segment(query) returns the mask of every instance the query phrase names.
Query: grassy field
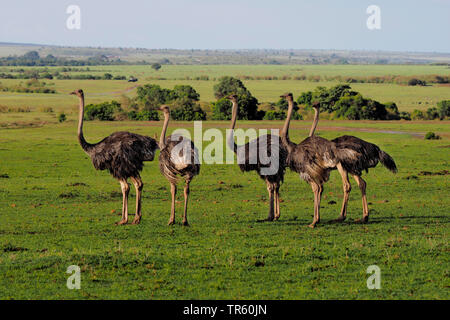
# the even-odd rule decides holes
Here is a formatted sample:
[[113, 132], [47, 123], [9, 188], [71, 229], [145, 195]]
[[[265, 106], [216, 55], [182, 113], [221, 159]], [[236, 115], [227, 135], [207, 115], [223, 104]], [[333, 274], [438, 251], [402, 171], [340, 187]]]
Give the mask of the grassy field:
[[[446, 66], [411, 65], [319, 65], [315, 66], [305, 65], [290, 66], [284, 65], [277, 66], [267, 65], [204, 65], [200, 66], [186, 65], [165, 65], [161, 70], [155, 71], [149, 66], [101, 66], [89, 67], [89, 71], [81, 72], [68, 72], [68, 74], [85, 74], [102, 75], [107, 72], [115, 75], [134, 76], [140, 79], [138, 83], [129, 83], [125, 81], [113, 80], [45, 80], [51, 87], [56, 90], [57, 94], [29, 94], [9, 92], [0, 92], [0, 105], [27, 107], [37, 110], [44, 107], [51, 107], [58, 111], [66, 111], [76, 104], [75, 100], [66, 94], [77, 88], [82, 88], [85, 92], [88, 103], [97, 103], [114, 99], [119, 100], [123, 94], [131, 97], [136, 94], [135, 86], [150, 83], [158, 84], [163, 87], [170, 88], [177, 84], [188, 84], [193, 86], [201, 96], [201, 101], [208, 103], [215, 100], [213, 93], [213, 87], [219, 77], [224, 75], [239, 76], [248, 75], [255, 76], [275, 76], [280, 77], [301, 75], [338, 76], [373, 76], [396, 75], [407, 76], [437, 74], [446, 76], [450, 75], [450, 69]], [[351, 85], [353, 89], [360, 92], [365, 96], [384, 102], [395, 101], [401, 111], [423, 110], [436, 105], [439, 101], [450, 98], [450, 87], [436, 84], [423, 87], [412, 87], [395, 84], [356, 83]], [[278, 100], [280, 94], [288, 91], [297, 96], [302, 92], [312, 90], [318, 86], [330, 87], [339, 83], [335, 81], [281, 80], [245, 80], [244, 83], [252, 93], [261, 102], [274, 102]], [[16, 85], [27, 80], [5, 79], [0, 79], [1, 83], [5, 86]], [[0, 67], [0, 72], [8, 72], [19, 68]], [[208, 76], [210, 80], [191, 80], [203, 76]], [[56, 70], [61, 67], [50, 67], [49, 71]], [[190, 80], [180, 80], [190, 76]], [[36, 69], [30, 67], [25, 69]]]
[[[281, 219], [275, 223], [257, 222], [267, 215], [267, 193], [264, 183], [253, 173], [242, 174], [236, 165], [203, 165], [200, 174], [191, 184], [190, 227], [181, 227], [182, 195], [177, 203], [177, 224], [169, 228], [170, 195], [168, 182], [159, 174], [157, 161], [146, 164], [142, 176], [144, 181], [143, 218], [141, 225], [114, 226], [120, 218], [121, 202], [120, 187], [107, 172], [96, 171], [76, 141], [76, 125], [73, 114], [66, 123], [60, 124], [49, 114], [31, 112], [26, 114], [0, 114], [5, 123], [16, 121], [15, 129], [0, 128], [0, 205], [2, 222], [0, 226], [0, 299], [339, 299], [449, 299], [449, 187], [448, 182], [450, 122], [427, 122], [321, 121], [318, 134], [328, 139], [344, 134], [353, 134], [377, 144], [394, 157], [400, 171], [396, 176], [379, 166], [364, 176], [368, 184], [368, 199], [372, 219], [366, 226], [353, 223], [362, 213], [359, 191], [354, 182], [349, 205], [349, 220], [342, 224], [329, 223], [339, 214], [342, 191], [339, 175], [335, 171], [325, 187], [322, 205], [322, 223], [313, 231], [306, 226], [312, 221], [313, 196], [310, 187], [289, 171], [281, 190]], [[86, 122], [85, 131], [87, 141], [94, 142], [117, 130], [127, 130], [151, 136], [160, 133], [161, 122]], [[66, 289], [66, 268], [71, 265], [81, 266], [81, 290]], [[381, 290], [368, 290], [366, 268], [375, 264], [381, 268]], [[310, 122], [293, 120], [291, 139], [297, 142], [306, 137]], [[282, 122], [239, 122], [238, 127], [281, 128]], [[422, 134], [428, 131], [436, 131], [444, 139], [433, 141], [424, 140]], [[204, 129], [215, 127], [224, 129], [228, 122], [204, 122]], [[192, 130], [192, 123], [172, 122], [170, 130], [181, 126]], [[130, 194], [130, 211], [134, 212], [134, 189]], [[42, 123], [36, 128], [29, 128], [27, 122]], [[65, 108], [77, 103], [71, 99]]]

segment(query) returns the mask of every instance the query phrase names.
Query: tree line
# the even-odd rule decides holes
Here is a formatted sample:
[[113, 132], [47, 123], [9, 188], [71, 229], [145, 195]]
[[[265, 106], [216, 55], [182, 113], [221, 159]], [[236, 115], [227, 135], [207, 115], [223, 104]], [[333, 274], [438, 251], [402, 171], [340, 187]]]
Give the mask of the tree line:
[[[245, 86], [241, 80], [228, 76], [223, 76], [213, 88], [216, 100], [210, 104], [211, 115], [207, 114], [199, 104], [200, 96], [193, 87], [186, 85], [177, 85], [172, 89], [166, 89], [154, 84], [148, 84], [137, 87], [137, 95], [128, 102], [126, 108], [116, 101], [86, 106], [86, 120], [113, 120], [159, 120], [159, 115], [157, 111], [160, 105], [167, 104], [171, 106], [171, 117], [175, 120], [191, 121], [196, 120], [231, 120], [231, 103], [226, 97], [231, 94], [238, 94], [238, 118], [242, 120], [282, 120], [286, 118], [287, 103], [282, 99], [269, 105], [267, 110], [259, 109], [260, 103]], [[320, 111], [331, 114], [331, 119], [366, 120], [379, 120], [444, 119], [450, 117], [450, 99], [439, 102], [437, 106], [423, 112], [415, 110], [412, 114], [407, 112], [400, 112], [394, 102], [382, 103], [369, 98], [363, 97], [361, 93], [352, 90], [349, 84], [340, 84], [330, 88], [318, 87], [312, 91], [302, 92], [296, 99], [293, 118], [299, 120], [311, 112], [313, 103], [319, 103]]]

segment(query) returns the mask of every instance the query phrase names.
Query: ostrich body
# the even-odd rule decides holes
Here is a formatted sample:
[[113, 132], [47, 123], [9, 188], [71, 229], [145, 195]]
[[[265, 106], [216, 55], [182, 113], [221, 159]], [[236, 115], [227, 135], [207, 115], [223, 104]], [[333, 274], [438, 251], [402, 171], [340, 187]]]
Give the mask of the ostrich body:
[[184, 208], [183, 225], [188, 226], [187, 216], [188, 196], [189, 198], [190, 189], [189, 185], [194, 176], [199, 175], [200, 169], [198, 151], [193, 142], [189, 139], [180, 135], [172, 135], [166, 138], [166, 133], [170, 117], [169, 106], [161, 106], [165, 118], [159, 143], [161, 151], [159, 158], [161, 172], [169, 182], [171, 187], [171, 194], [172, 198], [170, 219], [168, 224], [171, 225], [175, 223], [175, 203], [177, 188], [177, 183], [180, 177], [185, 180], [184, 195]]
[[120, 182], [123, 196], [122, 219], [115, 224], [121, 225], [128, 223], [128, 196], [130, 188], [127, 181], [129, 177], [136, 188], [136, 213], [133, 224], [139, 224], [142, 216], [141, 207], [141, 196], [143, 188], [143, 183], [139, 173], [142, 170], [144, 161], [153, 161], [156, 149], [158, 149], [158, 143], [152, 138], [128, 132], [116, 132], [97, 143], [93, 144], [88, 143], [85, 139], [83, 133], [84, 101], [84, 92], [80, 89], [70, 93], [78, 96], [80, 100], [79, 108], [78, 139], [82, 148], [90, 157], [96, 170], [103, 170], [107, 169], [111, 174], [115, 178]]
[[[232, 101], [232, 110], [231, 129], [227, 138], [228, 145], [238, 156], [238, 160], [240, 155], [246, 158], [238, 164], [242, 172], [256, 171], [257, 173], [266, 183], [269, 196], [269, 211], [267, 221], [279, 220], [280, 216], [280, 205], [279, 190], [284, 178], [287, 155], [287, 151], [283, 146], [279, 136], [270, 134], [260, 136], [244, 145], [238, 146], [234, 140], [234, 130], [237, 118], [238, 104], [236, 95], [231, 95], [227, 98]], [[263, 153], [269, 158], [266, 165], [260, 157], [259, 148], [268, 148]], [[265, 174], [264, 169], [268, 170], [273, 163], [278, 163], [273, 174]]]
[[314, 194], [314, 217], [312, 222], [309, 227], [314, 228], [316, 224], [320, 221], [320, 204], [323, 191], [323, 184], [328, 181], [331, 169], [342, 168], [340, 161], [344, 154], [350, 151], [346, 149], [340, 150], [336, 148], [335, 143], [323, 138], [315, 136], [313, 134], [318, 121], [318, 109], [316, 108], [315, 120], [312, 128], [310, 132], [310, 136], [298, 144], [293, 143], [289, 138], [289, 126], [293, 110], [293, 98], [291, 93], [281, 96], [288, 101], [289, 108], [281, 136], [282, 142], [288, 152], [287, 165], [293, 171], [297, 172], [303, 180], [310, 184]]
[[[347, 210], [347, 206], [351, 189], [351, 185], [348, 178], [348, 172], [352, 175], [361, 191], [362, 197], [363, 216], [360, 222], [364, 223], [368, 223], [369, 213], [366, 195], [366, 183], [361, 176], [363, 171], [368, 172], [368, 169], [376, 166], [380, 161], [390, 172], [397, 173], [397, 168], [395, 162], [391, 156], [382, 150], [376, 145], [353, 136], [345, 135], [331, 140], [335, 145], [337, 149], [343, 151], [340, 160], [341, 166], [336, 167], [340, 173], [343, 183], [344, 196], [340, 216], [335, 220], [339, 222], [346, 220]], [[314, 135], [319, 119], [319, 104], [314, 102], [315, 116], [314, 121], [310, 131], [310, 137]], [[350, 150], [353, 152], [345, 152]]]
[[332, 140], [335, 144], [337, 149], [341, 150], [345, 149], [355, 151], [352, 153], [347, 153], [341, 160], [342, 168], [338, 169], [342, 177], [344, 193], [343, 202], [340, 215], [336, 221], [343, 221], [346, 219], [349, 194], [351, 190], [351, 185], [348, 178], [348, 172], [352, 175], [360, 189], [362, 195], [363, 217], [359, 222], [368, 223], [369, 213], [366, 195], [366, 183], [361, 176], [363, 171], [368, 172], [368, 169], [376, 166], [380, 162], [389, 170], [395, 174], [397, 171], [397, 167], [393, 159], [390, 155], [383, 151], [376, 145], [353, 136], [345, 135]]

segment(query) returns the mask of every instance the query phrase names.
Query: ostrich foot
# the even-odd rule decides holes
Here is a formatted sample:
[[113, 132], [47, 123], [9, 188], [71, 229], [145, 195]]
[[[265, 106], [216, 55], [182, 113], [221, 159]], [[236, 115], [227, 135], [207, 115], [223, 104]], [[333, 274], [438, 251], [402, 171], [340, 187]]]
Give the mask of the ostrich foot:
[[357, 219], [356, 218], [355, 223], [361, 224], [365, 224], [368, 223], [369, 217], [367, 216], [363, 216], [363, 218], [361, 219]]
[[140, 224], [141, 217], [139, 217], [141, 216], [137, 217], [133, 220], [132, 224], [135, 225]]
[[183, 221], [182, 224], [184, 226], [189, 226], [188, 221]]
[[122, 225], [127, 224], [128, 221], [123, 219], [121, 220], [120, 221], [115, 223], [115, 225]]
[[173, 220], [169, 220], [168, 224], [169, 226], [174, 225], [175, 221]]
[[318, 221], [313, 221], [312, 223], [307, 226], [311, 228], [312, 228], [312, 229], [316, 227], [316, 223], [317, 225]]
[[346, 217], [344, 216], [339, 216], [337, 219], [333, 220], [333, 221], [337, 223], [345, 221]]

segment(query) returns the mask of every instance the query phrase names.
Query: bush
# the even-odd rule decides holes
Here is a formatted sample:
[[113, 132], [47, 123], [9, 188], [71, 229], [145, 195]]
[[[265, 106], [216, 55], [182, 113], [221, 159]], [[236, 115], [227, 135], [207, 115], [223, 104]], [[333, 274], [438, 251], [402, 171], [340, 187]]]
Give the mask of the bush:
[[442, 120], [446, 118], [450, 117], [450, 100], [442, 100], [444, 101], [440, 101], [437, 105], [439, 116], [440, 119]]
[[159, 121], [159, 115], [157, 111], [155, 110], [142, 110], [138, 112], [137, 112], [135, 117], [134, 120], [143, 121]]
[[85, 114], [84, 116], [85, 120], [93, 120], [110, 121], [114, 120], [114, 116], [116, 112], [121, 112], [121, 104], [116, 101], [112, 101], [110, 102], [104, 102], [96, 105], [92, 104], [87, 105], [85, 109]]
[[440, 117], [438, 110], [436, 107], [431, 107], [433, 108], [428, 108], [426, 112], [426, 119], [428, 120], [432, 120], [436, 119]]
[[58, 116], [58, 121], [61, 123], [65, 121], [67, 120], [65, 119], [67, 119], [65, 114], [64, 113], [60, 113]]
[[401, 118], [399, 119], [406, 120], [411, 120], [411, 114], [408, 112], [400, 112], [399, 117]]
[[153, 69], [157, 71], [162, 67], [160, 63], [153, 63], [151, 66]]
[[270, 111], [266, 111], [264, 116], [263, 119], [266, 120], [282, 120], [286, 119], [286, 114], [284, 111], [268, 110]]
[[172, 108], [171, 111], [171, 115], [172, 119], [177, 120], [187, 121], [191, 121], [206, 120], [206, 113], [201, 109], [199, 105], [195, 104], [186, 104], [181, 106]]
[[408, 83], [409, 86], [414, 86], [418, 85], [422, 86], [426, 86], [426, 82], [425, 81], [414, 78], [413, 78], [409, 80]]
[[425, 115], [424, 114], [421, 110], [415, 109], [411, 114], [411, 119], [416, 120], [423, 120], [425, 119]]
[[425, 139], [428, 140], [437, 140], [441, 139], [441, 137], [437, 135], [433, 132], [429, 132], [425, 135]]

